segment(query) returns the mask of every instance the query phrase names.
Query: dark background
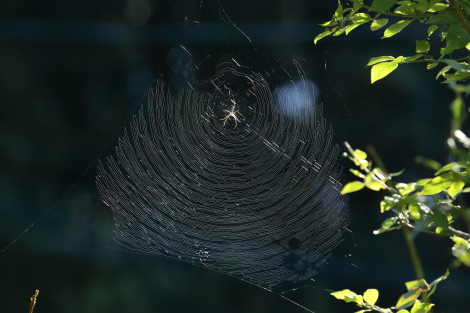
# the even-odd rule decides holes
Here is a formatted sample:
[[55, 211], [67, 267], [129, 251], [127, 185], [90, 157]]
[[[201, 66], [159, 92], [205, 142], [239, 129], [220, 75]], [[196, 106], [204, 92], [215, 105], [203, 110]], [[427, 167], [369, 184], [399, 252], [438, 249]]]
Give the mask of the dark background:
[[[41, 290], [36, 312], [306, 312], [275, 294], [222, 274], [171, 260], [110, 249], [117, 246], [112, 239], [113, 223], [111, 213], [100, 201], [94, 182], [97, 160], [111, 153], [126, 122], [143, 101], [156, 76], [171, 67], [170, 51], [181, 39], [204, 52], [222, 44], [233, 52], [242, 51], [249, 42], [239, 37], [225, 36], [207, 31], [221, 26], [223, 21], [214, 18], [218, 5], [211, 2], [132, 0], [122, 1], [0, 1], [0, 250], [0, 312], [27, 312], [30, 296], [36, 288]], [[275, 59], [281, 54], [301, 55], [322, 72], [317, 74], [307, 66], [307, 75], [316, 76], [332, 106], [327, 115], [338, 128], [338, 132], [355, 147], [363, 149], [372, 144], [379, 152], [391, 171], [408, 170], [401, 180], [406, 181], [433, 174], [412, 162], [415, 155], [422, 155], [445, 163], [448, 157], [445, 143], [449, 127], [448, 103], [452, 100], [452, 93], [420, 65], [403, 66], [386, 79], [371, 86], [366, 62], [373, 56], [411, 54], [414, 48], [413, 39], [419, 31], [405, 31], [395, 38], [379, 41], [381, 33], [373, 34], [363, 25], [346, 37], [325, 39], [314, 47], [313, 39], [321, 30], [318, 24], [329, 19], [336, 7], [335, 1], [276, 0], [243, 1], [221, 2], [226, 14], [254, 41], [248, 45], [258, 50], [263, 60]], [[379, 194], [366, 191], [349, 196], [350, 232], [329, 263], [310, 286], [288, 296], [318, 313], [353, 312], [356, 308], [333, 299], [327, 290], [351, 289], [361, 292], [368, 288], [377, 288], [381, 291], [380, 306], [391, 306], [405, 289], [404, 282], [414, 279], [404, 240], [400, 232], [372, 235], [384, 218], [378, 211]], [[435, 296], [436, 312], [465, 312], [469, 304], [466, 286], [469, 270], [461, 269], [444, 282]], [[431, 280], [443, 274], [451, 258], [448, 240], [419, 235], [417, 241], [427, 276]], [[205, 31], [204, 36], [186, 36], [186, 18], [209, 22], [198, 26]]]

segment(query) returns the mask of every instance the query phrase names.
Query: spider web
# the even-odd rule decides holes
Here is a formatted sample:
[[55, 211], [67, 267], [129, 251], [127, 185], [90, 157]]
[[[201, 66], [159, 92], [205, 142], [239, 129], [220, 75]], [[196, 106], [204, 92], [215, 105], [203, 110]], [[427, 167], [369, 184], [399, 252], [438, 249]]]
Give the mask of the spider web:
[[308, 50], [293, 37], [293, 44], [265, 43], [255, 39], [248, 24], [234, 24], [218, 1], [192, 2], [181, 31], [154, 83], [154, 87], [118, 142], [116, 151], [98, 166], [97, 183], [100, 195], [95, 195], [80, 178], [63, 197], [1, 251], [38, 250], [59, 252], [83, 250], [89, 256], [91, 250], [108, 250], [108, 235], [105, 223], [96, 222], [100, 209], [94, 198], [100, 198], [110, 207], [115, 219], [115, 238], [125, 249], [185, 262], [224, 273], [281, 295], [305, 285], [328, 264], [331, 255], [340, 244], [347, 225], [347, 213], [339, 193], [341, 169], [338, 160], [340, 150], [338, 145], [347, 137], [349, 116], [339, 93], [330, 85], [323, 54], [312, 50], [312, 33], [308, 31]]
[[[302, 67], [303, 58], [277, 59], [268, 67], [265, 61], [269, 56], [251, 43], [251, 38], [232, 22], [218, 3], [213, 6], [203, 4], [225, 23], [220, 31], [221, 44], [217, 47], [191, 46], [190, 41], [200, 42], [195, 37], [206, 38], [208, 28], [202, 23], [189, 19], [188, 36], [189, 45], [180, 40], [168, 58], [169, 75], [161, 73], [153, 90], [149, 92], [147, 102], [134, 117], [119, 141], [115, 153], [98, 166], [97, 185], [103, 200], [112, 210], [115, 222], [115, 239], [122, 245], [130, 249], [187, 262], [223, 272], [277, 293], [289, 291], [306, 283], [325, 265], [333, 249], [339, 245], [346, 226], [343, 201], [341, 197], [338, 136], [330, 122], [324, 118], [324, 109], [317, 85], [308, 78]], [[226, 44], [238, 40], [245, 42], [242, 48]]]

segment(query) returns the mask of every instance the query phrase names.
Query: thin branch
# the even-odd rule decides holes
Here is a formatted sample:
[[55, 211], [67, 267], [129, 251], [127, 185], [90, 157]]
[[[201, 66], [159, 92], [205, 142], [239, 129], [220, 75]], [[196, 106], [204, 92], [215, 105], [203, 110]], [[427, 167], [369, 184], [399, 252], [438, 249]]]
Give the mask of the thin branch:
[[30, 298], [30, 306], [29, 313], [33, 313], [34, 308], [37, 301], [38, 293], [39, 295], [39, 290], [35, 290], [35, 291], [34, 295]]
[[449, 225], [448, 230], [453, 234], [461, 237], [468, 238], [470, 239], [470, 234], [456, 229], [450, 226]]
[[470, 26], [466, 18], [459, 5], [457, 0], [449, 0], [450, 5], [449, 8], [450, 8], [455, 12], [460, 23], [466, 30], [470, 35]]

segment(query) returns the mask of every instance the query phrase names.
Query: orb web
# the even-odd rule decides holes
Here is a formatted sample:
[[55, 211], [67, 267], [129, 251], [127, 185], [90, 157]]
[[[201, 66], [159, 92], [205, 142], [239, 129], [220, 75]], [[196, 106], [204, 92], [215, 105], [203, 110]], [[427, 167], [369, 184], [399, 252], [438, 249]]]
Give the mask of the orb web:
[[98, 166], [97, 185], [103, 200], [112, 210], [115, 222], [115, 239], [124, 246], [134, 250], [187, 262], [223, 272], [267, 289], [282, 293], [312, 278], [327, 261], [332, 251], [340, 242], [345, 223], [339, 182], [340, 168], [337, 164], [339, 151], [331, 125], [324, 119], [316, 88], [307, 80], [297, 60], [291, 61], [296, 73], [289, 74], [288, 89], [269, 82], [269, 74], [254, 71], [232, 58], [218, 62], [213, 75], [204, 77], [193, 61], [186, 63], [184, 72], [185, 86], [167, 84], [163, 78], [158, 79], [155, 87], [148, 95], [148, 101], [133, 118], [117, 146], [115, 153]]

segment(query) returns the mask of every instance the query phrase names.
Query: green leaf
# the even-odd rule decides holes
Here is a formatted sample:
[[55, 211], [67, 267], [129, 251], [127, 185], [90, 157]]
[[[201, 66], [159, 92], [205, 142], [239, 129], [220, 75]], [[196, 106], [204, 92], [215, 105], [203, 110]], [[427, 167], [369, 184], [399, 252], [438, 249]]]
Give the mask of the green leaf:
[[428, 179], [421, 179], [416, 182], [416, 185], [419, 186], [423, 186], [425, 185], [433, 179], [429, 178], [426, 178]]
[[316, 43], [323, 38], [328, 36], [333, 33], [333, 30], [328, 30], [324, 32], [323, 32], [316, 36], [314, 40], [314, 44], [318, 44]]
[[382, 229], [386, 230], [393, 226], [396, 222], [396, 218], [394, 217], [393, 217], [385, 219], [382, 223], [381, 226]]
[[381, 18], [383, 19], [379, 19], [375, 20], [372, 22], [370, 27], [371, 31], [375, 31], [381, 28], [387, 24], [388, 23], [388, 19], [386, 18]]
[[400, 310], [395, 313], [410, 313], [408, 310], [404, 309]]
[[465, 168], [466, 166], [466, 165], [462, 163], [453, 162], [444, 166], [437, 171], [434, 175], [436, 176], [441, 174], [442, 173], [450, 170], [457, 171], [461, 168]]
[[415, 14], [416, 3], [409, 2], [396, 8], [394, 12], [404, 14], [411, 15]]
[[427, 33], [428, 37], [432, 35], [436, 29], [438, 29], [439, 26], [437, 25], [432, 25], [428, 28]]
[[448, 269], [447, 269], [445, 274], [439, 277], [429, 284], [429, 285], [431, 289], [427, 294], [425, 300], [431, 296], [435, 291], [438, 283], [439, 283], [444, 280], [448, 277], [450, 273]]
[[384, 34], [382, 38], [388, 38], [393, 36], [400, 32], [414, 20], [402, 20], [400, 21], [395, 23], [388, 27], [384, 32]]
[[392, 56], [378, 56], [380, 57], [375, 57], [371, 58], [366, 66], [370, 66], [379, 63], [389, 61], [395, 60], [396, 59]]
[[371, 11], [383, 11], [387, 10], [393, 6], [397, 1], [398, 0], [374, 0], [371, 5], [370, 8]]
[[385, 199], [380, 202], [380, 208], [381, 213], [383, 213], [393, 208], [394, 208], [398, 201], [396, 198], [386, 197], [385, 198]]
[[364, 301], [369, 304], [373, 306], [376, 302], [378, 300], [379, 294], [378, 290], [376, 289], [368, 289], [364, 292], [363, 297]]
[[441, 175], [434, 178], [424, 186], [422, 192], [421, 190], [420, 195], [431, 195], [436, 194], [444, 190], [454, 183], [456, 180], [453, 174], [454, 173], [445, 173]]
[[440, 227], [444, 230], [448, 229], [449, 225], [449, 222], [446, 215], [443, 213], [437, 210], [434, 210], [432, 215], [430, 217], [432, 221], [436, 226]]
[[424, 303], [418, 300], [416, 300], [412, 308], [411, 309], [411, 313], [425, 313], [429, 312], [434, 305], [435, 304], [429, 303]]
[[441, 61], [447, 64], [457, 71], [463, 71], [470, 72], [470, 68], [466, 63], [460, 62], [460, 63], [452, 59], [442, 59]]
[[448, 11], [443, 13], [431, 16], [426, 22], [426, 24], [458, 24], [459, 22], [457, 17], [454, 12], [450, 11]]
[[437, 3], [435, 4], [428, 9], [427, 12], [437, 12], [447, 8], [449, 6], [443, 3]]
[[364, 183], [359, 181], [352, 181], [354, 182], [350, 182], [345, 185], [342, 190], [341, 193], [342, 194], [350, 193], [358, 191], [364, 188]]
[[365, 175], [363, 174], [359, 171], [354, 169], [350, 169], [349, 171], [356, 176], [360, 178], [365, 178]]
[[421, 164], [426, 167], [435, 171], [436, 171], [441, 168], [441, 164], [438, 162], [434, 160], [422, 157], [423, 156], [417, 156], [414, 160], [416, 163]]
[[403, 62], [404, 61], [404, 57], [400, 56], [401, 57], [397, 57], [395, 60], [388, 62], [384, 62], [377, 64], [373, 65], [371, 69], [371, 83], [373, 83], [385, 77], [395, 70], [398, 66], [398, 64]]
[[359, 159], [361, 160], [365, 160], [367, 159], [367, 155], [366, 152], [363, 151], [359, 149], [355, 149], [354, 152], [354, 156]]
[[448, 188], [446, 192], [452, 197], [455, 198], [456, 195], [462, 190], [465, 185], [466, 184], [462, 181], [457, 181]]
[[429, 70], [435, 67], [439, 64], [439, 62], [436, 62], [428, 64], [426, 68]]
[[437, 79], [442, 75], [443, 75], [449, 71], [452, 67], [450, 66], [446, 66], [444, 67], [437, 73], [436, 78]]
[[410, 215], [413, 219], [418, 220], [421, 218], [420, 206], [416, 203], [412, 203], [408, 205], [408, 208], [410, 212]]
[[424, 279], [419, 279], [421, 280], [417, 280], [406, 282], [405, 285], [408, 291], [416, 289], [419, 289], [423, 291], [427, 291], [429, 288], [428, 284], [427, 283]]
[[470, 35], [461, 25], [455, 24], [449, 27], [447, 36], [446, 41], [446, 48], [451, 49], [457, 49], [464, 48], [470, 41]]
[[394, 306], [398, 309], [403, 309], [408, 307], [412, 305], [417, 298], [421, 295], [421, 291], [418, 289], [413, 289], [415, 290], [411, 290], [401, 296], [397, 302], [398, 303]]
[[341, 21], [343, 18], [343, 7], [341, 3], [341, 2], [338, 1], [338, 6], [334, 14], [334, 16], [337, 20]]
[[370, 21], [373, 19], [368, 15], [370, 14], [362, 13], [357, 13], [350, 17], [350, 20], [354, 22], [355, 23], [365, 23]]
[[430, 49], [430, 43], [426, 40], [416, 40], [416, 53], [425, 53], [429, 51]]
[[374, 191], [379, 191], [386, 188], [385, 187], [384, 184], [381, 183], [376, 181], [373, 181], [366, 183], [366, 187]]
[[347, 27], [345, 27], [344, 31], [345, 29], [345, 34], [347, 35], [354, 29], [363, 24], [352, 24], [348, 25]]
[[405, 62], [411, 62], [416, 60], [424, 56], [424, 54], [420, 53], [418, 54], [416, 54], [410, 57], [407, 57], [405, 58]]
[[361, 295], [357, 295], [357, 294], [348, 289], [346, 289], [344, 290], [331, 293], [331, 295], [340, 300], [344, 300], [346, 302], [354, 302], [359, 304], [363, 304], [363, 298]]
[[344, 289], [344, 290], [331, 293], [329, 293], [337, 299], [342, 300], [345, 298], [343, 297], [354, 297], [358, 295], [354, 292], [348, 289]]

